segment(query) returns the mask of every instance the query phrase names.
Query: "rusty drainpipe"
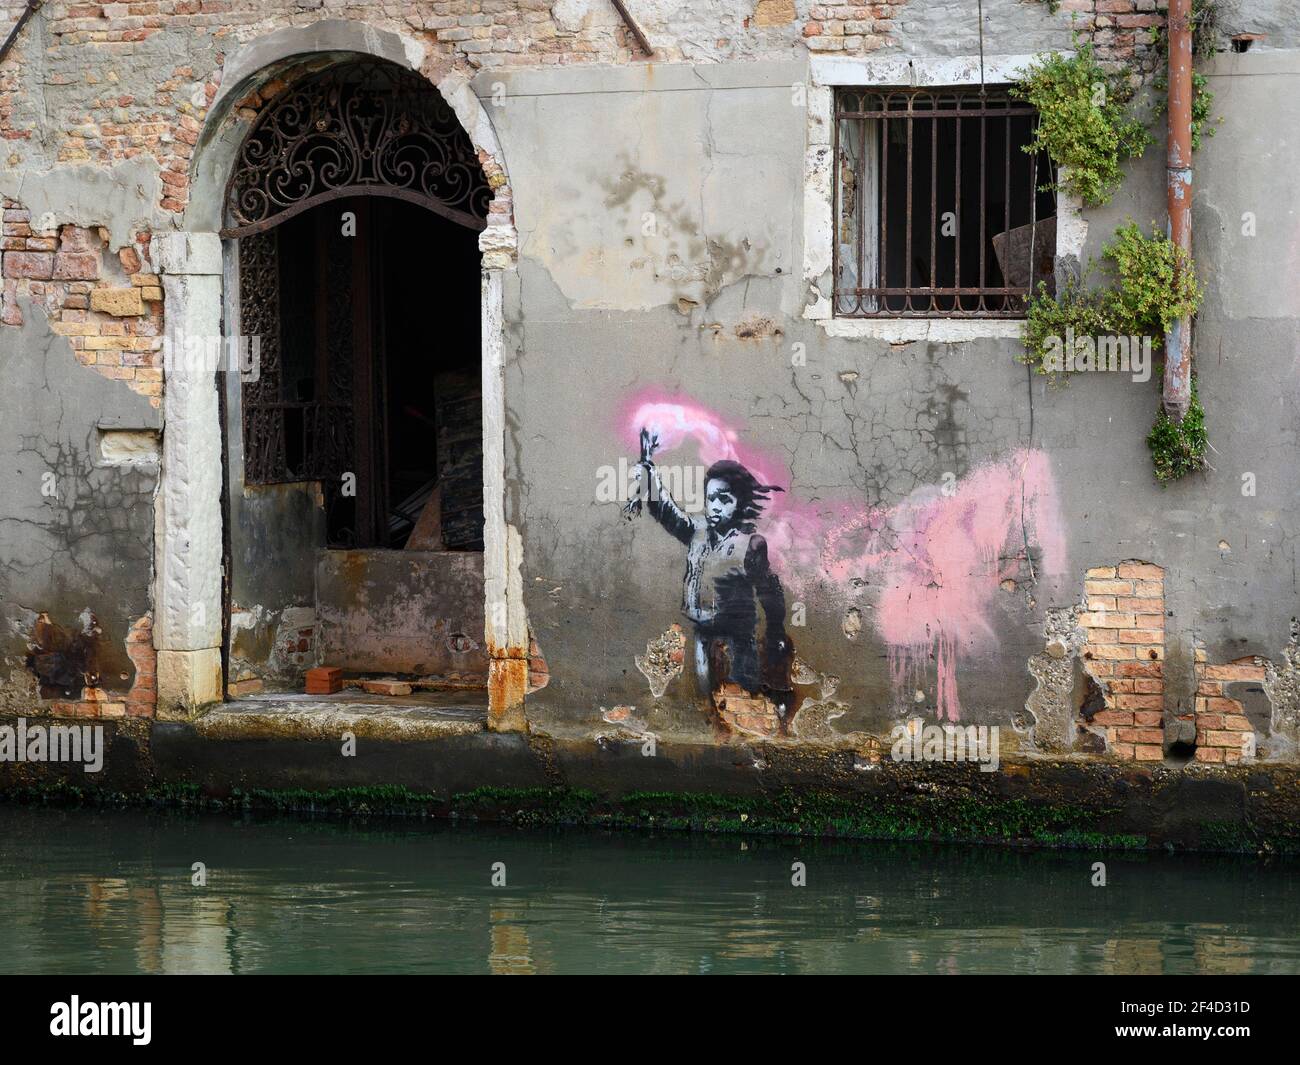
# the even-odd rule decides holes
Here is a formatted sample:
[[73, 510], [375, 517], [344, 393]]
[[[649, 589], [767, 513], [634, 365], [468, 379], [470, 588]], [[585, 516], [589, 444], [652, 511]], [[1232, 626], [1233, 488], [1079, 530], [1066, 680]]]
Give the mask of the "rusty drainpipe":
[[[1192, 47], [1191, 0], [1168, 0], [1168, 88], [1167, 199], [1170, 240], [1190, 258], [1192, 237], [1191, 201], [1192, 189], [1191, 144], [1192, 88]], [[1191, 384], [1191, 324], [1188, 315], [1174, 321], [1165, 338], [1166, 355], [1163, 382], [1163, 408], [1170, 417], [1180, 423], [1190, 406]], [[1189, 258], [1175, 268], [1181, 270]]]

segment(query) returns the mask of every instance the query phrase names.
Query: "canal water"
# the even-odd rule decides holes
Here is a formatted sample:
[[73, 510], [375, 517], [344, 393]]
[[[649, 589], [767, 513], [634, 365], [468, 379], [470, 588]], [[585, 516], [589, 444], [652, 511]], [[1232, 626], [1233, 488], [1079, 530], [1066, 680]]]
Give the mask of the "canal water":
[[[566, 830], [538, 831], [441, 823], [268, 819], [130, 811], [57, 810], [0, 806], [0, 973], [1059, 973], [1300, 973], [1300, 863], [1242, 859], [715, 837]], [[1093, 886], [1098, 860], [1105, 864], [1106, 886]]]

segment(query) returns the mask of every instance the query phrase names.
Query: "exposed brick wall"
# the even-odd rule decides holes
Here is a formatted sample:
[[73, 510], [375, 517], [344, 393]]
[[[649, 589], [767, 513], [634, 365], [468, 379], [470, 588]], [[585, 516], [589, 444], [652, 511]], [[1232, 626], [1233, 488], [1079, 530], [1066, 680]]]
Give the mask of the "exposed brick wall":
[[772, 738], [781, 734], [781, 720], [772, 701], [761, 694], [751, 695], [738, 685], [725, 682], [713, 696], [713, 702], [722, 725], [728, 732], [761, 737]]
[[1166, 20], [1167, 0], [1061, 0], [1060, 9], [1076, 16], [1073, 23], [1079, 32], [1094, 43], [1098, 59], [1107, 65], [1147, 74], [1159, 63], [1160, 55], [1152, 40], [1152, 29], [1164, 27]]
[[34, 232], [30, 213], [13, 200], [4, 200], [2, 251], [3, 298], [0, 304], [0, 321], [8, 325], [22, 325], [21, 296], [42, 306], [54, 332], [67, 338], [80, 362], [110, 379], [126, 381], [133, 390], [150, 397], [154, 406], [159, 406], [163, 382], [159, 353], [162, 329], [163, 293], [158, 277], [145, 271], [150, 237], [141, 234], [135, 247], [122, 248], [116, 255], [107, 251], [105, 233], [68, 224], [48, 231]]
[[1197, 761], [1218, 764], [1235, 764], [1254, 754], [1254, 727], [1246, 716], [1241, 702], [1228, 696], [1224, 686], [1237, 682], [1263, 683], [1267, 665], [1261, 657], [1247, 656], [1225, 665], [1209, 665], [1205, 650], [1198, 649], [1195, 653], [1195, 672], [1197, 687], [1195, 704], [1196, 746], [1195, 757]]
[[[0, 74], [0, 136], [11, 143], [3, 165], [13, 167], [85, 163], [110, 164], [143, 156], [155, 158], [161, 169], [160, 209], [180, 213], [187, 204], [190, 160], [209, 109], [220, 87], [225, 57], [242, 43], [284, 26], [305, 26], [325, 18], [347, 19], [414, 36], [431, 46], [432, 64], [466, 70], [639, 61], [641, 53], [611, 4], [569, 13], [553, 0], [426, 0], [414, 3], [326, 3], [309, 0], [149, 0], [145, 2], [91, 3], [51, 0], [42, 10], [43, 33], [26, 28]], [[754, 0], [750, 13], [723, 5], [683, 5], [665, 18], [660, 7], [637, 15], [656, 47], [656, 62], [792, 57], [801, 51], [868, 54], [889, 43], [906, 3], [806, 4], [790, 0]], [[1062, 0], [1062, 18], [1074, 15], [1077, 28], [1094, 41], [1104, 62], [1149, 72], [1158, 57], [1149, 32], [1163, 25], [1167, 0]], [[33, 68], [36, 47], [42, 47], [39, 72]]]
[[[45, 47], [39, 75], [30, 68], [36, 38], [28, 27], [0, 72], [0, 136], [12, 143], [5, 166], [37, 165], [40, 154], [50, 163], [111, 163], [147, 155], [159, 161], [162, 173], [161, 209], [180, 213], [187, 203], [189, 163], [207, 112], [220, 88], [224, 57], [242, 43], [285, 26], [305, 26], [325, 18], [347, 19], [415, 37], [430, 45], [433, 65], [473, 71], [492, 68], [634, 62], [642, 55], [612, 6], [594, 4], [587, 13], [567, 16], [553, 0], [427, 0], [415, 3], [312, 3], [308, 0], [150, 0], [138, 3], [73, 3], [53, 1], [43, 9]], [[752, 14], [739, 19], [709, 5], [685, 6], [672, 14], [671, 25], [658, 25], [642, 14], [641, 27], [655, 38], [656, 62], [792, 55], [799, 39], [794, 0], [756, 0]], [[861, 18], [827, 20], [827, 39], [860, 39], [862, 19], [877, 20], [881, 15], [864, 14]], [[825, 9], [848, 13], [893, 10], [878, 7]], [[848, 22], [854, 29], [838, 34]]]
[[815, 5], [809, 11], [809, 20], [801, 27], [808, 49], [813, 52], [834, 52], [850, 54], [861, 54], [873, 51], [883, 46], [894, 29], [894, 15], [903, 7], [903, 3], [890, 4], [851, 5], [847, 4]]
[[1102, 688], [1106, 707], [1093, 716], [1091, 724], [1104, 728], [1108, 753], [1125, 760], [1155, 761], [1163, 758], [1164, 658], [1164, 570], [1159, 566], [1130, 560], [1117, 565], [1089, 568], [1084, 582], [1088, 612], [1079, 614], [1078, 623], [1087, 636], [1083, 651], [1086, 668]]

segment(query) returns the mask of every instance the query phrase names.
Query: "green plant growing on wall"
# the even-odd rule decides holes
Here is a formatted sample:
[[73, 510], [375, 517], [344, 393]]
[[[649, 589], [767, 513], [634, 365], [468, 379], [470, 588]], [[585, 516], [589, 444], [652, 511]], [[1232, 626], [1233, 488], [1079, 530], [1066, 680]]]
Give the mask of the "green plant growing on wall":
[[1066, 336], [1083, 337], [1119, 336], [1152, 337], [1153, 350], [1162, 344], [1164, 335], [1175, 320], [1195, 313], [1203, 295], [1192, 260], [1166, 237], [1154, 231], [1148, 238], [1134, 222], [1119, 228], [1101, 252], [1108, 283], [1092, 289], [1087, 283], [1094, 267], [1091, 263], [1081, 278], [1070, 278], [1054, 298], [1042, 284], [1029, 303], [1023, 340], [1025, 349], [1021, 359], [1040, 373], [1053, 374], [1047, 363], [1055, 341], [1064, 344]]
[[1150, 237], [1144, 235], [1134, 222], [1119, 228], [1103, 250], [1103, 257], [1115, 281], [1109, 296], [1111, 313], [1117, 332], [1127, 335], [1149, 335], [1157, 340], [1165, 335], [1174, 321], [1196, 314], [1204, 291], [1198, 281], [1191, 257], [1154, 228]]
[[1122, 161], [1141, 156], [1153, 139], [1130, 107], [1134, 90], [1124, 77], [1106, 71], [1095, 59], [1093, 44], [1076, 38], [1077, 53], [1070, 57], [1053, 52], [1029, 68], [1020, 82], [1011, 88], [1012, 95], [1031, 103], [1037, 110], [1039, 119], [1032, 142], [1023, 148], [1028, 153], [1046, 152], [1054, 162], [1066, 169], [1060, 186], [1093, 208], [1107, 203], [1122, 180]]
[[1055, 297], [1049, 293], [1045, 284], [1040, 282], [1039, 291], [1029, 302], [1023, 340], [1025, 350], [1021, 360], [1034, 368], [1037, 373], [1055, 377], [1047, 362], [1055, 341], [1062, 341], [1067, 337], [1107, 335], [1112, 333], [1106, 292], [1088, 290], [1086, 278], [1070, 277]]
[[[1203, 75], [1194, 71], [1192, 75], [1193, 94], [1191, 120], [1191, 143], [1193, 151], [1199, 150], [1202, 144], [1203, 138], [1215, 136], [1216, 128], [1210, 121], [1214, 98], [1214, 94], [1208, 90], [1208, 79]], [[1162, 74], [1153, 81], [1153, 87], [1157, 92], [1154, 113], [1158, 116], [1163, 116], [1167, 111], [1167, 99], [1168, 83], [1166, 74]]]
[[1208, 434], [1205, 425], [1205, 413], [1198, 397], [1195, 378], [1193, 377], [1189, 408], [1181, 423], [1175, 421], [1161, 408], [1146, 441], [1152, 456], [1155, 476], [1163, 485], [1191, 473], [1207, 468]]

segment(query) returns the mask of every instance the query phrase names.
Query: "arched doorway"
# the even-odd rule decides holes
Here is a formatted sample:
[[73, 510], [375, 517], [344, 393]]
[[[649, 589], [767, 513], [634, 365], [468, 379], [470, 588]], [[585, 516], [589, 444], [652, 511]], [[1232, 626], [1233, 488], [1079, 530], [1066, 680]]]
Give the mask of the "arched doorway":
[[236, 155], [226, 192], [224, 237], [235, 240], [237, 277], [228, 311], [243, 336], [260, 338], [256, 369], [223, 389], [227, 452], [225, 674], [230, 695], [301, 691], [304, 671], [314, 666], [338, 666], [353, 685], [383, 681], [401, 699], [439, 691], [479, 691], [485, 709], [489, 664], [484, 638], [482, 426], [478, 233], [484, 228], [491, 193], [472, 144], [444, 99], [427, 80], [390, 62], [354, 58], [281, 78], [288, 86], [265, 101]]

